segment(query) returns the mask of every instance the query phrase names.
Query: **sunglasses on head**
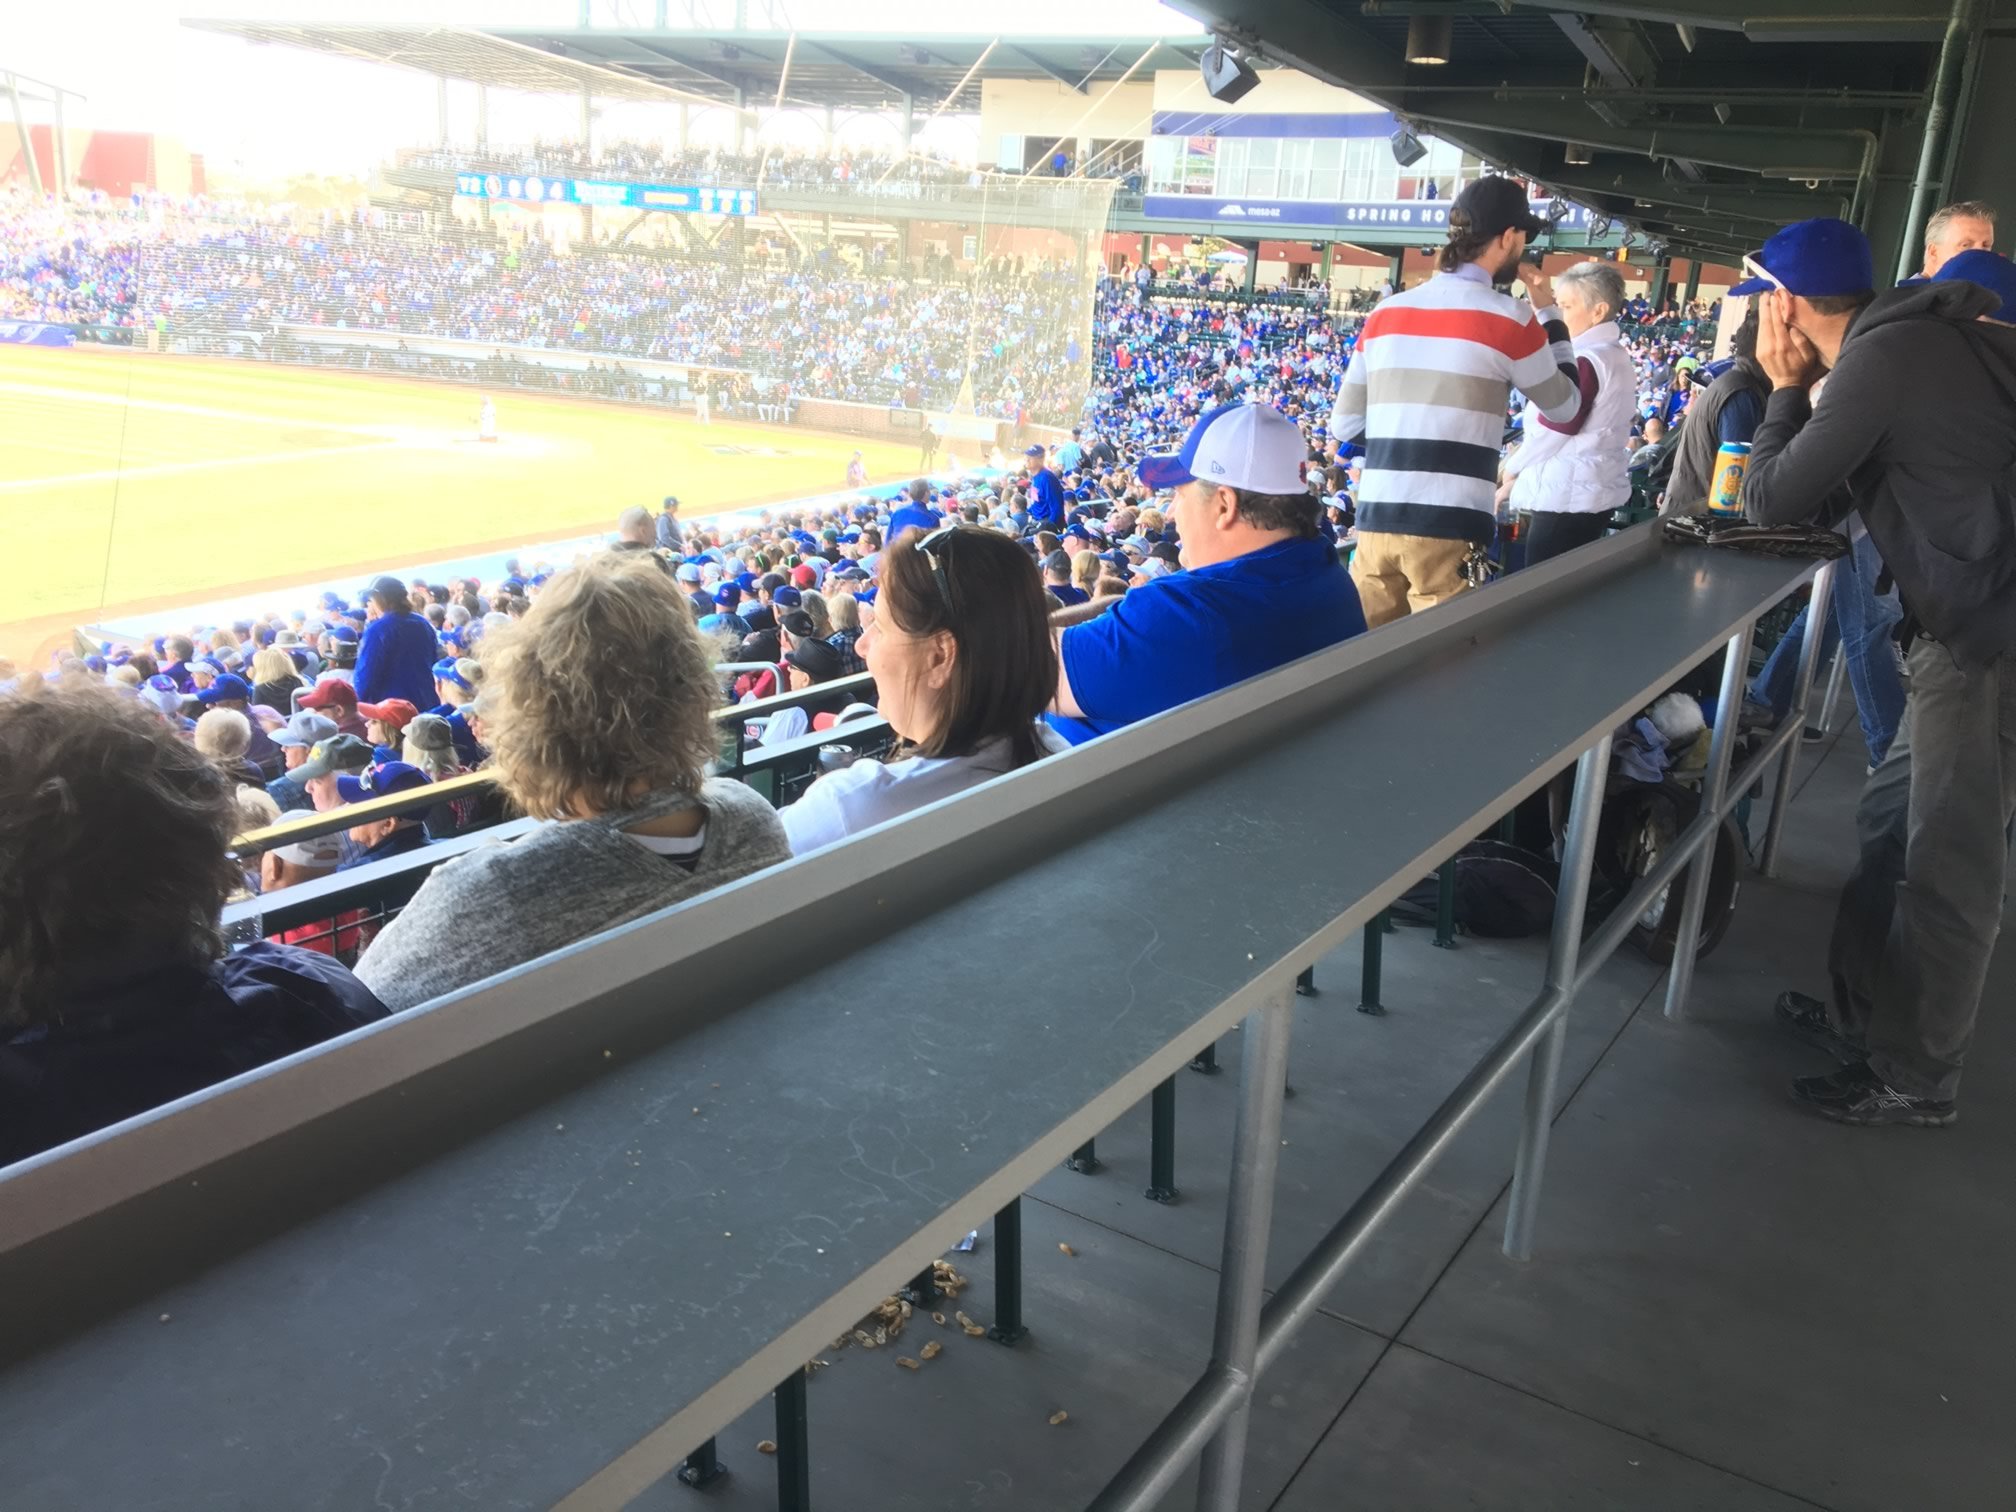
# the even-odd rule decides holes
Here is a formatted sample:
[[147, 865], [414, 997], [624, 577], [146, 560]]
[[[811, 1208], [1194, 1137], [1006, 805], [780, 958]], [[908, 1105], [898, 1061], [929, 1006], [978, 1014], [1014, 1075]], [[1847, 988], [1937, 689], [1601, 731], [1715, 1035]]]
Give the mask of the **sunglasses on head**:
[[1742, 257], [1742, 268], [1747, 274], [1764, 280], [1777, 289], [1783, 290], [1785, 287], [1781, 279], [1764, 266], [1753, 256], [1747, 254]]
[[939, 541], [953, 534], [959, 527], [955, 525], [947, 525], [929, 533], [916, 542], [913, 549], [925, 556], [931, 567], [936, 585], [948, 615], [954, 613], [947, 570], [939, 554], [930, 549]]

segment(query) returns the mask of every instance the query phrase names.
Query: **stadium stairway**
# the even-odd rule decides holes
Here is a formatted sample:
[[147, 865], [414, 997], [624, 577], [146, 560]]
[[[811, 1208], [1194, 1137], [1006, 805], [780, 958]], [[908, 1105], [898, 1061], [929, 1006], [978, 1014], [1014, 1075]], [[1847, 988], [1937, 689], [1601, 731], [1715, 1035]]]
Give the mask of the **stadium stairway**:
[[[1853, 858], [1852, 816], [1866, 758], [1853, 729], [1803, 761], [1777, 882], [1748, 877], [1730, 936], [1699, 965], [1690, 1023], [1663, 1019], [1663, 971], [1625, 950], [1576, 1001], [1538, 1252], [1530, 1265], [1506, 1259], [1498, 1240], [1522, 1088], [1503, 1087], [1259, 1386], [1243, 1505], [1257, 1512], [1567, 1511], [1886, 1512], [1909, 1505], [2000, 1512], [2016, 1469], [2000, 1406], [2016, 1391], [2016, 1329], [2002, 1271], [2016, 1244], [2016, 1201], [2005, 1178], [2016, 1139], [2016, 1035], [1995, 1008], [2016, 999], [2016, 959], [1998, 958], [1959, 1125], [1948, 1131], [1842, 1129], [1796, 1112], [1783, 1089], [1820, 1058], [1771, 1026], [1769, 1002], [1786, 985], [1818, 989], [1834, 893]], [[1196, 1376], [1209, 1337], [1237, 1078], [1185, 1076], [1176, 1138], [1184, 1201], [1147, 1203], [1149, 1111], [1145, 1102], [1100, 1137], [1101, 1174], [1052, 1173], [1021, 1202], [1027, 1336], [1011, 1349], [918, 1321], [897, 1348], [828, 1350], [809, 1382], [812, 1505], [903, 1512], [964, 1508], [1055, 1512], [1084, 1505]], [[1542, 966], [1543, 943], [1470, 940], [1441, 952], [1422, 928], [1386, 938], [1387, 1017], [1355, 1013], [1358, 943], [1317, 964], [1325, 995], [1297, 1000], [1270, 1281], [1316, 1240], [1344, 1195], [1360, 1189], [1526, 1003]], [[778, 1505], [773, 1464], [757, 1447], [778, 1434], [767, 1403], [718, 1436], [727, 1476], [701, 1492], [665, 1480], [632, 1504], [645, 1512], [757, 1512]], [[995, 1236], [984, 1228], [975, 1252], [948, 1256], [973, 1284], [953, 1308], [990, 1322]], [[893, 1362], [933, 1336], [944, 1352], [915, 1373]], [[1219, 1047], [1228, 1070], [1239, 1063], [1237, 1034]], [[1164, 1505], [1190, 1505], [1189, 1476]]]

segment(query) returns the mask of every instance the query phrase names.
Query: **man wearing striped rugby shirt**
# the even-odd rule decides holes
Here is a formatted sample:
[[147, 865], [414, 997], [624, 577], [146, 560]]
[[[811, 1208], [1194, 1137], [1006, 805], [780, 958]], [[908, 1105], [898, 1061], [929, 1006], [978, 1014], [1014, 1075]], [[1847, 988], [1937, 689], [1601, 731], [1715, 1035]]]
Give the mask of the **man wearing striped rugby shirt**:
[[[1530, 238], [1548, 226], [1532, 213], [1523, 187], [1496, 175], [1469, 184], [1451, 205], [1438, 273], [1425, 284], [1382, 301], [1366, 320], [1332, 415], [1330, 432], [1343, 441], [1367, 437], [1364, 470], [1357, 501], [1357, 548], [1352, 570], [1371, 627], [1451, 598], [1469, 585], [1466, 569], [1473, 550], [1489, 543], [1495, 530], [1494, 496], [1510, 391], [1515, 385], [1553, 424], [1573, 426], [1586, 405], [1569, 333], [1553, 300], [1551, 282], [1538, 269], [1519, 266]], [[1530, 305], [1499, 289], [1517, 275], [1525, 285]]]

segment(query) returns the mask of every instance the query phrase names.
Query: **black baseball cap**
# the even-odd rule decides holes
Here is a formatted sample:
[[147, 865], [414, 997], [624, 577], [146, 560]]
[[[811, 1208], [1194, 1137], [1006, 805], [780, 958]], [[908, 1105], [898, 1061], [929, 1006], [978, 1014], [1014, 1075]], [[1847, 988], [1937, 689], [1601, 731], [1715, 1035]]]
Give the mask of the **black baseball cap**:
[[839, 650], [826, 641], [809, 640], [800, 642], [782, 659], [804, 672], [816, 682], [832, 680], [840, 675], [845, 665]]
[[1489, 239], [1514, 228], [1533, 236], [1551, 228], [1550, 222], [1534, 214], [1525, 189], [1517, 182], [1504, 176], [1490, 175], [1479, 179], [1466, 186], [1455, 198], [1449, 211], [1449, 227], [1452, 233], [1461, 230]]

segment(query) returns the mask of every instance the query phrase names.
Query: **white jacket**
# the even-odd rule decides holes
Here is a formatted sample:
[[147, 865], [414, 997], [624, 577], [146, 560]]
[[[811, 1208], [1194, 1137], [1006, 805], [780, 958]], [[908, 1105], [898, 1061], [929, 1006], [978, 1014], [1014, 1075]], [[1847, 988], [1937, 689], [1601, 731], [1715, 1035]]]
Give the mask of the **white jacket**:
[[1515, 510], [1572, 513], [1606, 513], [1627, 503], [1631, 493], [1627, 472], [1629, 428], [1636, 409], [1637, 377], [1616, 322], [1607, 321], [1590, 328], [1572, 342], [1579, 364], [1585, 360], [1596, 373], [1596, 394], [1581, 429], [1571, 436], [1548, 428], [1530, 402], [1524, 413], [1521, 444], [1506, 460], [1505, 472], [1516, 480], [1510, 499]]

